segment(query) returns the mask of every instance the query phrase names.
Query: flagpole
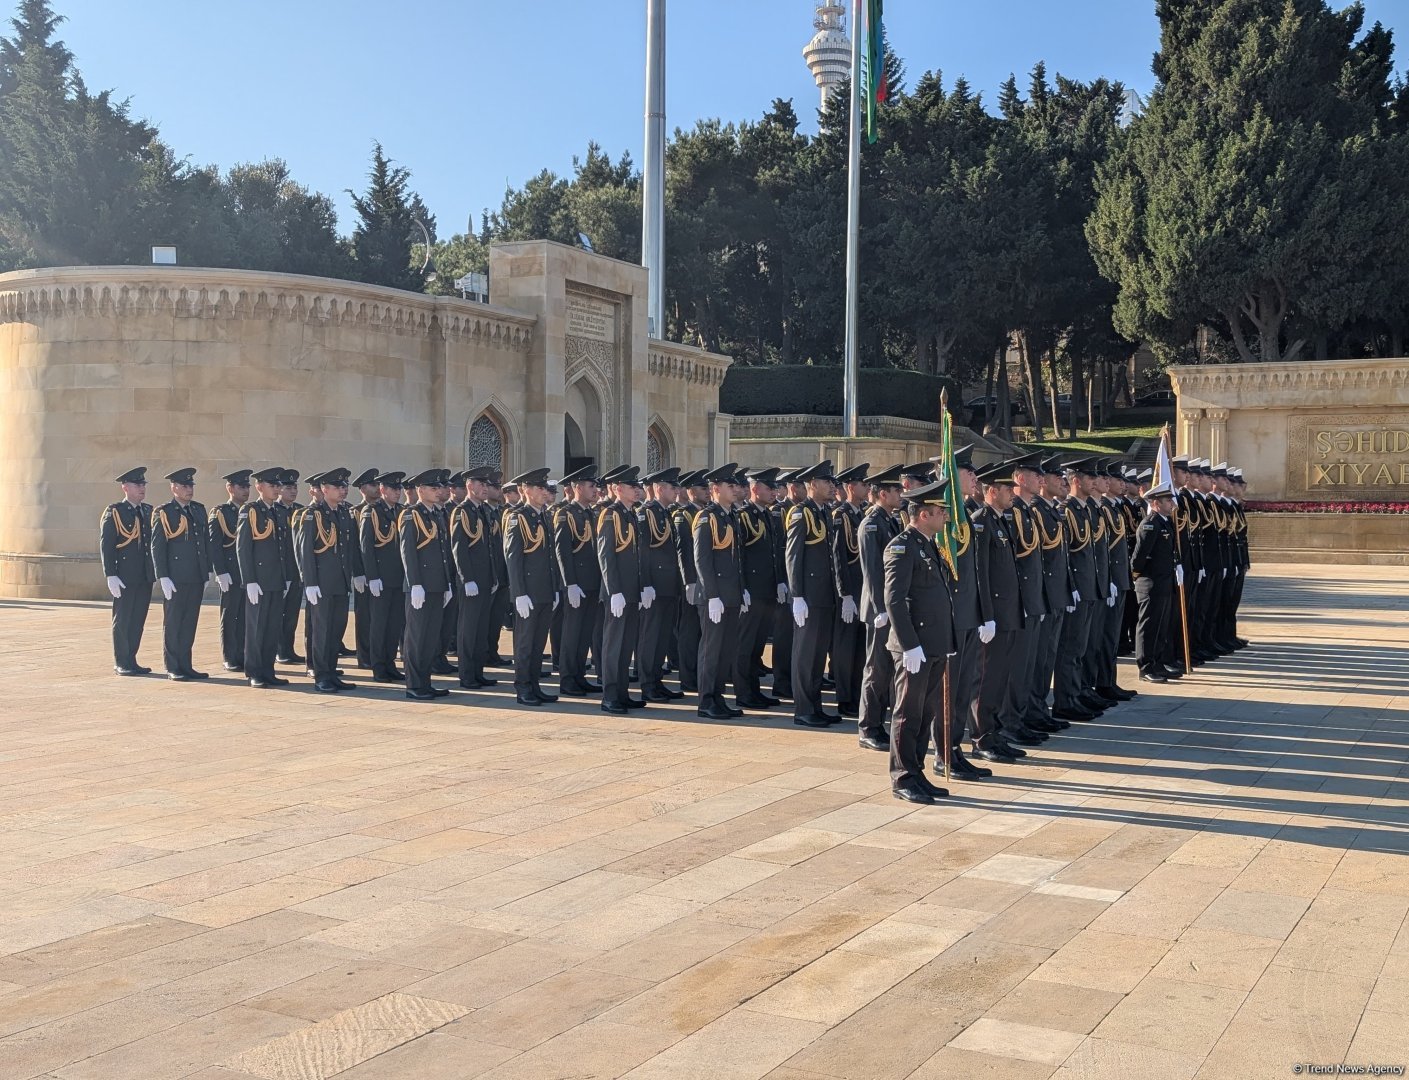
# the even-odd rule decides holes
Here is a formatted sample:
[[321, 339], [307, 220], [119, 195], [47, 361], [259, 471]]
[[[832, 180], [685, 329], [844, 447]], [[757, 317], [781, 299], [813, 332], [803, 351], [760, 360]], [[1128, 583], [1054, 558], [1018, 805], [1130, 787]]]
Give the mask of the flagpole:
[[[1169, 449], [1172, 438], [1170, 427], [1167, 422], [1161, 431], [1160, 448], [1156, 461], [1156, 472], [1167, 474], [1153, 477], [1153, 484], [1167, 482], [1173, 491], [1172, 465], [1165, 467], [1171, 460]], [[1178, 585], [1185, 672], [1192, 673], [1191, 649], [1186, 584], [1181, 580]], [[1182, 567], [1182, 544], [1180, 538], [1178, 498], [1176, 493], [1174, 500], [1175, 547], [1178, 565]]]
[[649, 337], [665, 339], [663, 289], [664, 267], [664, 236], [665, 76], [665, 0], [647, 0], [647, 16], [645, 122], [643, 184], [642, 264], [648, 271], [647, 312]]
[[843, 437], [856, 438], [858, 433], [858, 288], [860, 189], [860, 132], [862, 11], [863, 0], [853, 0], [849, 127], [845, 329], [843, 414]]

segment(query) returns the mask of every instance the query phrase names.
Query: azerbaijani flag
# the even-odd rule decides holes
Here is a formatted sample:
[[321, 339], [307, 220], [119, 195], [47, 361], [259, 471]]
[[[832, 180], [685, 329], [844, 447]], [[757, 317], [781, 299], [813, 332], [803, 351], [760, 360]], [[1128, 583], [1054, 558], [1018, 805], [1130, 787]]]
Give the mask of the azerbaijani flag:
[[888, 95], [884, 61], [884, 42], [882, 20], [883, 0], [866, 0], [865, 43], [863, 65], [866, 125], [866, 135], [868, 143], [873, 144], [877, 141], [876, 107], [886, 102]]
[[948, 520], [943, 530], [943, 541], [948, 558], [949, 567], [957, 580], [958, 551], [956, 531], [961, 522], [966, 524], [968, 519], [963, 507], [956, 467], [951, 415], [947, 403], [947, 387], [941, 393], [941, 436], [940, 469], [942, 476], [948, 480], [945, 496], [945, 502]]

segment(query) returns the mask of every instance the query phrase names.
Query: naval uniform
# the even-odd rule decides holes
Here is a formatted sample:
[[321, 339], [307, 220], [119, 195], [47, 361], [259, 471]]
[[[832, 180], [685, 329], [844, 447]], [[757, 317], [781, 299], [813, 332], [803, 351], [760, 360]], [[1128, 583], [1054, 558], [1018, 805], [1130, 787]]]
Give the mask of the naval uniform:
[[832, 637], [837, 595], [832, 555], [830, 516], [810, 498], [789, 510], [786, 516], [786, 565], [790, 597], [805, 599], [808, 611], [804, 624], [793, 632], [792, 683], [795, 717], [825, 717], [821, 699], [823, 672], [826, 653]]
[[121, 594], [112, 600], [112, 636], [115, 668], [123, 673], [140, 670], [137, 658], [151, 601], [153, 580], [151, 507], [147, 503], [133, 504], [125, 499], [107, 506], [100, 521], [100, 555], [104, 577], [119, 577], [124, 585]]
[[[404, 570], [398, 540], [397, 518], [400, 507], [378, 498], [363, 513], [359, 521], [358, 539], [364, 568], [369, 580], [368, 593], [359, 598], [358, 608], [367, 608], [367, 657], [373, 677], [381, 681], [402, 681], [395, 662], [405, 629]], [[381, 581], [379, 597], [371, 594], [370, 581]]]
[[[744, 588], [741, 574], [738, 536], [733, 512], [712, 501], [696, 517], [693, 530], [693, 554], [700, 591], [698, 614], [700, 630], [697, 671], [699, 686], [699, 709], [729, 711], [724, 698], [725, 686], [735, 674], [739, 620]], [[715, 623], [709, 616], [710, 603], [719, 600], [723, 606], [721, 618]], [[739, 686], [735, 683], [735, 697], [739, 697]]]
[[[289, 574], [284, 564], [286, 522], [276, 503], [271, 505], [258, 498], [241, 507], [237, 526], [236, 555], [240, 580], [245, 584], [238, 588], [241, 602], [245, 605], [243, 654], [245, 675], [252, 681], [272, 682], [275, 678], [274, 662], [282, 629], [284, 590]], [[261, 592], [253, 603], [248, 596], [249, 585], [257, 585]]]
[[640, 617], [637, 663], [642, 698], [661, 701], [673, 698], [662, 682], [665, 659], [680, 616], [681, 580], [671, 512], [656, 499], [645, 501], [637, 512], [640, 543], [642, 586], [655, 590], [651, 608], [642, 610]]
[[[884, 596], [885, 578], [884, 556], [887, 547], [901, 531], [898, 519], [882, 507], [876, 504], [868, 510], [862, 522], [858, 544], [862, 576], [862, 588], [860, 600], [860, 617], [864, 625], [866, 645], [866, 662], [863, 674], [858, 729], [860, 737], [884, 742], [886, 738], [885, 720], [892, 703], [895, 676], [893, 659], [888, 646], [890, 634]], [[945, 600], [952, 606], [952, 598], [946, 596]], [[885, 619], [878, 627], [877, 619]]]
[[[433, 691], [431, 677], [441, 646], [446, 591], [450, 591], [452, 576], [442, 538], [441, 517], [431, 505], [418, 501], [398, 514], [398, 547], [403, 569], [405, 639], [403, 653], [407, 693], [425, 694]], [[413, 601], [413, 592], [418, 586], [424, 594], [419, 609]]]
[[1163, 660], [1167, 653], [1166, 640], [1170, 624], [1169, 609], [1174, 601], [1175, 587], [1175, 567], [1180, 564], [1176, 551], [1176, 528], [1169, 518], [1157, 512], [1151, 512], [1141, 524], [1137, 532], [1135, 550], [1131, 557], [1131, 568], [1139, 611], [1136, 628], [1136, 661], [1141, 674], [1163, 674]]
[[168, 578], [176, 588], [172, 597], [164, 602], [164, 665], [168, 674], [192, 676], [192, 652], [205, 585], [211, 571], [206, 510], [193, 500], [184, 507], [174, 499], [154, 510], [152, 520], [152, 560], [156, 579]]
[[467, 499], [450, 512], [451, 552], [457, 580], [458, 602], [446, 608], [445, 617], [455, 610], [457, 621], [457, 661], [460, 686], [467, 688], [479, 688], [488, 685], [485, 674], [486, 646], [486, 626], [491, 615], [493, 600], [498, 583], [494, 575], [493, 538], [476, 504]]
[[[955, 639], [952, 602], [952, 579], [935, 543], [911, 525], [888, 543], [884, 552], [884, 607], [889, 626], [887, 643], [895, 670], [895, 705], [890, 737], [890, 774], [893, 788], [908, 784], [924, 787], [924, 760], [932, 718], [942, 714], [944, 672], [948, 657], [955, 652]], [[902, 653], [918, 647], [923, 650], [924, 659], [917, 673], [906, 671]]]
[[320, 594], [317, 604], [309, 604], [307, 618], [311, 626], [311, 652], [309, 661], [316, 684], [321, 687], [338, 682], [337, 665], [347, 624], [353, 573], [352, 554], [355, 544], [350, 513], [344, 514], [342, 505], [332, 509], [324, 502], [309, 507], [301, 515], [295, 530], [295, 553], [305, 590], [317, 586]]
[[243, 581], [237, 557], [237, 531], [241, 506], [232, 501], [227, 501], [216, 506], [210, 516], [208, 525], [210, 553], [213, 571], [217, 578], [221, 575], [229, 575], [232, 583], [225, 589], [221, 590], [219, 600], [219, 617], [222, 658], [227, 670], [243, 670], [245, 665], [245, 598], [242, 588]]

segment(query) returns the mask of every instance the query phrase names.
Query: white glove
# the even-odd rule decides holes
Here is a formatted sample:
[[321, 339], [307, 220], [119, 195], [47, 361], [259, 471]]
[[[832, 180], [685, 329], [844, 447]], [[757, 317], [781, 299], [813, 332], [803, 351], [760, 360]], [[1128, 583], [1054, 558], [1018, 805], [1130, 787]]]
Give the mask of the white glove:
[[688, 604], [692, 605], [697, 605], [698, 599], [699, 588], [698, 584], [687, 584], [685, 590], [686, 599]]
[[708, 601], [708, 616], [711, 622], [717, 624], [721, 622], [724, 611], [724, 605], [721, 598], [713, 598]]
[[321, 599], [321, 589], [317, 586], [310, 586], [305, 588], [305, 598], [309, 606], [316, 606]]
[[125, 586], [120, 577], [116, 576], [108, 576], [106, 580], [111, 596], [115, 599], [120, 598], [122, 592]]
[[1111, 599], [1113, 600], [1118, 597], [1119, 590], [1115, 583], [1110, 583], [1109, 588], [1109, 594]]
[[413, 585], [410, 594], [411, 603], [414, 610], [419, 610], [423, 607], [425, 600], [425, 590], [423, 586], [419, 585]]
[[1072, 594], [1072, 601], [1074, 606], [1079, 606], [1081, 599], [1079, 591], [1073, 590]]
[[800, 597], [794, 597], [792, 604], [792, 611], [794, 620], [797, 626], [801, 629], [805, 624], [809, 613], [807, 603], [805, 599]]
[[262, 587], [257, 583], [251, 582], [246, 584], [246, 591], [248, 600], [251, 605], [258, 605], [262, 592]]
[[742, 609], [746, 611], [751, 606], [752, 602], [750, 591], [745, 588], [742, 592]]
[[649, 609], [657, 596], [653, 586], [647, 586], [641, 590], [641, 609]]
[[883, 612], [874, 618], [873, 625], [876, 629], [883, 629], [889, 625], [889, 617], [888, 613]]
[[352, 584], [355, 591], [360, 594], [364, 591], [367, 585], [367, 577], [360, 575], [352, 577]]
[[559, 606], [561, 598], [561, 593], [555, 590], [553, 597], [551, 611], [556, 612]]
[[624, 613], [626, 605], [624, 594], [620, 593], [611, 594], [610, 601], [610, 611], [612, 616], [616, 618], [622, 617]]
[[1175, 575], [1176, 585], [1180, 587], [1184, 586], [1184, 568], [1180, 565], [1175, 566]]
[[1228, 570], [1225, 568], [1222, 573], [1222, 578], [1226, 579], [1228, 575]]
[[216, 581], [219, 588], [222, 593], [227, 592], [232, 584], [232, 576], [227, 573], [216, 574]]
[[168, 577], [164, 577], [160, 579], [160, 586], [165, 599], [169, 601], [172, 597], [176, 589], [174, 582]]
[[1112, 596], [1106, 599], [1106, 605], [1111, 608], [1115, 607], [1116, 602], [1116, 598]]
[[1197, 583], [1202, 583], [1206, 579], [1207, 573], [1205, 568], [1200, 568], [1198, 574]]
[[982, 624], [978, 629], [978, 633], [981, 643], [986, 644], [990, 643], [994, 638], [996, 634], [996, 623], [991, 620]]
[[444, 592], [442, 598], [442, 606], [447, 607], [451, 601], [453, 594], [453, 589], [447, 588]]
[[370, 592], [373, 597], [380, 597], [382, 593], [384, 585], [382, 579], [369, 579], [367, 584]]
[[855, 621], [858, 611], [856, 602], [854, 598], [850, 596], [844, 596], [842, 599], [841, 612], [841, 618], [844, 624], [848, 625]]
[[1045, 613], [1039, 613], [1039, 623], [1045, 622]]
[[528, 619], [533, 609], [533, 605], [531, 599], [526, 595], [515, 597], [515, 606], [518, 616], [523, 619]]
[[1072, 614], [1077, 610], [1075, 606], [1066, 606], [1065, 610], [1067, 614]]
[[567, 593], [569, 605], [574, 609], [578, 608], [585, 597], [585, 592], [578, 584], [573, 584], [568, 587]]
[[911, 674], [917, 674], [926, 659], [923, 648], [918, 646], [906, 651], [902, 654], [902, 662], [905, 670]]
[[777, 584], [776, 601], [779, 605], [787, 601], [787, 586], [783, 583]]
[[477, 582], [470, 580], [463, 583], [465, 597], [477, 597], [480, 591]]
[[292, 581], [285, 581], [283, 590], [283, 594], [286, 598], [290, 590], [292, 585]]

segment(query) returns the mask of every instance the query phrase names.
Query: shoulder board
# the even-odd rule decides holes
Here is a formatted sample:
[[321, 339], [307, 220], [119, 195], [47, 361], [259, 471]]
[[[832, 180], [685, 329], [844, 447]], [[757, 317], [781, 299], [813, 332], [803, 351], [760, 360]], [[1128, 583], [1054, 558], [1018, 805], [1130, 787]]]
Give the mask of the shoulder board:
[[887, 545], [886, 552], [904, 553], [907, 549], [907, 545], [905, 541], [901, 540], [896, 540]]

